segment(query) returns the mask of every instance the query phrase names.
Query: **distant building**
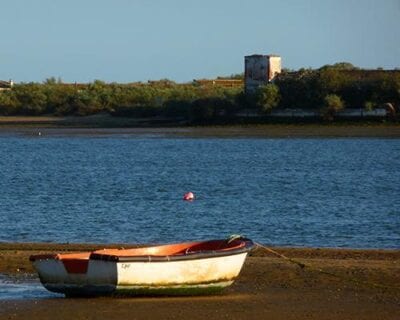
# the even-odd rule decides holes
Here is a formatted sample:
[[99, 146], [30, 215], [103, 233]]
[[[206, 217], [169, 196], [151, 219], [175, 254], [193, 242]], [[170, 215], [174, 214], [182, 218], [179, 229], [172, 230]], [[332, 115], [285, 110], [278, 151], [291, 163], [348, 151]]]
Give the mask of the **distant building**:
[[245, 56], [245, 92], [254, 92], [259, 86], [264, 85], [270, 82], [274, 79], [277, 74], [281, 73], [281, 57], [277, 55], [263, 55], [253, 54], [255, 55]]
[[0, 80], [0, 91], [5, 90], [9, 90], [13, 87], [14, 83], [13, 80], [7, 81]]

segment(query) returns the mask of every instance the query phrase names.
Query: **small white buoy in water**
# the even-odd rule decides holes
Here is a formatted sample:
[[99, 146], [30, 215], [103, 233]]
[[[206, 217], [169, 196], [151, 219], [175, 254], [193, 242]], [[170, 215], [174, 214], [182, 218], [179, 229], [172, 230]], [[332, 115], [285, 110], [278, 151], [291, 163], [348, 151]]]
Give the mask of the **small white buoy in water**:
[[195, 198], [194, 194], [192, 192], [188, 192], [184, 194], [183, 199], [183, 200], [188, 201], [193, 201]]

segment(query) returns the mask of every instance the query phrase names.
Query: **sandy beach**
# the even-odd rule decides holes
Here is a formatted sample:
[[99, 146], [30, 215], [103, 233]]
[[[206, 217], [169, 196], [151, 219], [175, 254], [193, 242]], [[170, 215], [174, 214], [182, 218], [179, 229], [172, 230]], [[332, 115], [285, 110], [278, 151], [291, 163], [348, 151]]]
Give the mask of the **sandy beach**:
[[[192, 297], [164, 297], [68, 299], [62, 298], [19, 300], [0, 300], [0, 319], [71, 319], [72, 313], [74, 319], [219, 319], [400, 319], [400, 250], [374, 250], [295, 248], [272, 248], [277, 252], [306, 265], [304, 269], [263, 249], [258, 247], [247, 260], [237, 281], [222, 294], [214, 296]], [[28, 258], [32, 254], [50, 252], [90, 250], [96, 248], [103, 248], [104, 245], [52, 244], [30, 243], [32, 244], [0, 243], [0, 273], [16, 278], [34, 272]], [[128, 245], [114, 245], [118, 247]]]

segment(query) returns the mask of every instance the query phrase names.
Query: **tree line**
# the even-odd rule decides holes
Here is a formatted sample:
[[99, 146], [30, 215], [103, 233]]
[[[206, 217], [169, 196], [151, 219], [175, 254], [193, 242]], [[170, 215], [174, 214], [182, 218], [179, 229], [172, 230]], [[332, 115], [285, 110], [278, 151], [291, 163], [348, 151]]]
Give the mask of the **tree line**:
[[308, 69], [301, 69], [295, 72], [283, 72], [277, 79], [275, 83], [279, 87], [280, 97], [279, 107], [284, 108], [291, 108], [295, 107], [301, 109], [320, 110], [322, 114], [328, 112], [335, 112], [344, 108], [363, 108], [370, 110], [388, 103], [400, 107], [400, 70], [362, 70], [348, 63], [339, 63], [332, 65], [328, 65], [316, 70]]
[[[362, 70], [347, 63], [340, 63], [318, 69], [301, 69], [297, 71], [284, 70], [274, 82], [260, 87], [254, 93], [246, 94], [242, 87], [204, 86], [195, 83], [179, 84], [169, 80], [154, 81], [147, 83], [126, 84], [108, 83], [99, 80], [86, 84], [66, 84], [59, 80], [51, 78], [42, 83], [16, 83], [11, 90], [0, 91], [0, 115], [32, 115], [83, 116], [101, 113], [108, 113], [114, 116], [135, 117], [167, 117], [197, 122], [202, 122], [223, 117], [234, 117], [241, 109], [252, 110], [266, 115], [274, 108], [291, 108], [313, 110], [319, 110], [324, 117], [330, 118], [339, 110], [346, 108], [364, 108], [369, 110], [389, 102], [400, 107], [400, 71]], [[235, 79], [243, 78], [243, 74], [231, 76]]]
[[115, 116], [149, 117], [158, 116], [186, 118], [206, 118], [215, 116], [221, 112], [231, 113], [235, 112], [237, 107], [235, 100], [242, 90], [241, 88], [227, 88], [218, 86], [208, 87], [203, 87], [192, 84], [180, 84], [167, 80], [153, 81], [146, 84], [139, 83], [135, 84], [128, 84], [108, 83], [98, 80], [88, 84], [65, 84], [52, 78], [42, 83], [25, 83], [15, 84], [11, 90], [0, 91], [0, 115], [28, 115], [85, 116], [100, 113], [108, 113]]

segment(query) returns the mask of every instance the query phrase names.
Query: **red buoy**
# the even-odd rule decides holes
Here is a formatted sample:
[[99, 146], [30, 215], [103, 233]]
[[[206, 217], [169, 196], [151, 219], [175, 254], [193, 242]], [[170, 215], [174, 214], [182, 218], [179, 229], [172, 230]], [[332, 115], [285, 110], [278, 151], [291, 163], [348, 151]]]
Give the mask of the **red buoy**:
[[183, 200], [188, 201], [193, 201], [195, 198], [194, 194], [192, 192], [188, 192], [184, 194], [183, 199]]

